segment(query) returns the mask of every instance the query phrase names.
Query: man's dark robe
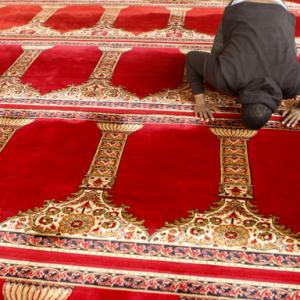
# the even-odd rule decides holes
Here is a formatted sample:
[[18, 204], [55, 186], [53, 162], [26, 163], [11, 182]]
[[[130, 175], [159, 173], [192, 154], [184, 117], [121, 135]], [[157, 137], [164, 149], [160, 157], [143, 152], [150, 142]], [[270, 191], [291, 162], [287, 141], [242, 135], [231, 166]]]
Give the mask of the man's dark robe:
[[187, 54], [187, 75], [193, 94], [199, 94], [204, 92], [203, 85], [203, 78], [212, 85], [221, 91], [237, 95], [237, 101], [243, 104], [262, 103], [271, 108], [274, 113], [282, 99], [295, 97], [300, 91], [300, 68], [295, 50], [295, 16], [278, 4], [272, 4], [248, 2], [241, 3], [226, 7], [223, 18], [222, 27], [224, 47], [222, 51], [217, 57], [212, 54], [196, 51]]

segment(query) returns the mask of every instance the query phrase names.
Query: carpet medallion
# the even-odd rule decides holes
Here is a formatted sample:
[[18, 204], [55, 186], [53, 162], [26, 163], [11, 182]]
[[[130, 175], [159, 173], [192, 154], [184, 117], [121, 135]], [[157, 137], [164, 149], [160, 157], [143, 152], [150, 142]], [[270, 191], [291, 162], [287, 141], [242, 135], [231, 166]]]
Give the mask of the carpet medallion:
[[[229, 299], [300, 299], [300, 233], [298, 201], [298, 185], [299, 171], [298, 154], [300, 125], [289, 129], [282, 125], [280, 114], [275, 114], [265, 128], [258, 132], [245, 129], [239, 121], [239, 107], [233, 98], [218, 93], [208, 86], [208, 101], [217, 103], [218, 109], [213, 122], [200, 121], [194, 117], [192, 96], [185, 79], [184, 68], [185, 53], [199, 49], [209, 51], [226, 2], [220, 1], [158, 0], [96, 1], [24, 0], [22, 2], [2, 1], [0, 5], [0, 103], [0, 277], [1, 299], [29, 300], [34, 299], [153, 299], [170, 300]], [[300, 4], [288, 1], [289, 8], [298, 16]], [[278, 111], [299, 103], [298, 99], [289, 99]]]

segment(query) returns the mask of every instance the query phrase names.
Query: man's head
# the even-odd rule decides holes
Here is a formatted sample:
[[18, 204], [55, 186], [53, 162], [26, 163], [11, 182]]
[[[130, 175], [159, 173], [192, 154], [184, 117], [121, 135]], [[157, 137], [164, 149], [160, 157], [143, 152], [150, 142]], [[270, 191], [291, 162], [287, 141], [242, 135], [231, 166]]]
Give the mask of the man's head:
[[237, 102], [242, 104], [241, 117], [244, 124], [247, 128], [256, 130], [264, 126], [268, 122], [271, 117], [272, 113], [275, 113], [282, 99], [282, 91], [275, 80], [270, 77], [266, 77], [262, 78], [258, 78], [254, 79], [247, 83], [247, 85], [240, 88], [238, 92]]
[[261, 103], [256, 103], [252, 104], [243, 104], [242, 107], [241, 114], [241, 118], [243, 123], [247, 128], [255, 130], [259, 129], [265, 125], [269, 120], [270, 119], [272, 114], [272, 110], [266, 105]]

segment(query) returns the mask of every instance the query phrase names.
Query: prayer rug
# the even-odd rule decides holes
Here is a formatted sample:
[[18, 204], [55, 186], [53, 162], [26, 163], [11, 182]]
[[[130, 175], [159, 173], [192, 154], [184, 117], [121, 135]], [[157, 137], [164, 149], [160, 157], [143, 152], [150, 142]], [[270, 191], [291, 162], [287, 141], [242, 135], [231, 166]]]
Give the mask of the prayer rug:
[[[1, 1], [0, 10], [0, 299], [35, 300], [49, 299], [188, 300], [213, 299], [300, 299], [300, 231], [298, 197], [300, 125], [289, 129], [282, 126], [280, 114], [275, 115], [265, 128], [258, 132], [245, 129], [239, 121], [239, 107], [233, 98], [220, 94], [208, 86], [207, 100], [218, 104], [219, 111], [214, 121], [204, 122], [194, 117], [192, 96], [184, 75], [185, 54], [192, 50], [209, 51], [226, 3], [222, 1], [162, 0], [129, 0], [119, 1], [65, 0], [17, 1]], [[286, 4], [298, 17], [300, 6], [297, 1]], [[292, 98], [283, 104], [279, 112], [300, 102]], [[296, 42], [300, 34], [297, 26]]]

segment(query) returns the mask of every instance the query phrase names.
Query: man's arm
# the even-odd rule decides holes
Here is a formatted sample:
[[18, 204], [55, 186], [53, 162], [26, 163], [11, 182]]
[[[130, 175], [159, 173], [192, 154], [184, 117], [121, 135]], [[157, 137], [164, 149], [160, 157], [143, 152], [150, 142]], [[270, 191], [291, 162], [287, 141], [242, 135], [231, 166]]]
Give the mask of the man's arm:
[[203, 83], [204, 79], [212, 85], [218, 89], [224, 90], [228, 87], [226, 83], [221, 75], [221, 71], [216, 57], [209, 53], [197, 51], [192, 51], [187, 54], [186, 60], [186, 64], [187, 78], [192, 90], [195, 100], [195, 110], [196, 116], [198, 116], [202, 119], [208, 120], [213, 119], [212, 112], [216, 112], [216, 108], [206, 103], [204, 95], [204, 90]]

